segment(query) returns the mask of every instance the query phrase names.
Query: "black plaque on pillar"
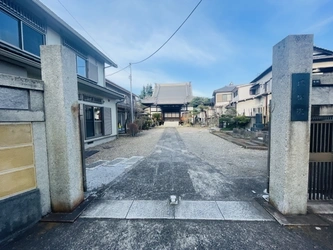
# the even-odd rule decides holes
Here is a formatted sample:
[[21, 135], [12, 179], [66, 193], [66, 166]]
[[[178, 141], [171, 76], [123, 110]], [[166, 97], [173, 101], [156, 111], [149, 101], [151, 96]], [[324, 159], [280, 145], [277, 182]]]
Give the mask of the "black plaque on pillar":
[[296, 74], [292, 74], [292, 81], [291, 102], [291, 121], [308, 121], [309, 108], [310, 88], [310, 73], [294, 73]]

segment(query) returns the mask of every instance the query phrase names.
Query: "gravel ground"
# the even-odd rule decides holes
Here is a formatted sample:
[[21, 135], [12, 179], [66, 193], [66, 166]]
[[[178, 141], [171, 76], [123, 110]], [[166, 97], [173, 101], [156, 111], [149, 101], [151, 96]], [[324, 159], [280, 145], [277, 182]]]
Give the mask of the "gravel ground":
[[223, 174], [227, 176], [240, 178], [245, 177], [262, 177], [267, 175], [267, 158], [268, 154], [267, 151], [260, 150], [246, 149], [227, 141], [212, 134], [211, 134], [207, 128], [202, 128], [180, 127], [178, 131], [188, 150], [190, 152], [212, 165], [222, 170]]
[[[261, 196], [266, 187], [267, 165], [267, 151], [245, 149], [210, 133], [208, 128], [188, 127], [179, 127], [172, 133], [169, 127], [167, 132], [163, 126], [139, 133], [136, 137], [123, 137], [108, 143], [90, 149], [100, 151], [88, 158], [86, 164], [90, 164], [99, 160], [109, 161], [119, 158], [129, 158], [133, 156], [144, 156], [143, 162], [125, 175], [117, 179], [110, 190], [114, 190], [108, 197], [115, 199], [135, 198], [148, 199], [162, 199], [168, 196], [171, 190], [175, 191], [184, 198], [195, 200], [208, 200], [212, 199], [223, 200], [246, 200]], [[98, 177], [102, 173], [98, 167], [94, 172], [98, 172]]]
[[[172, 194], [180, 196], [185, 200], [217, 200], [246, 201], [261, 196], [266, 186], [265, 166], [263, 158], [252, 157], [251, 152], [264, 153], [251, 150], [245, 150], [209, 133], [207, 129], [193, 128], [165, 128], [163, 133], [160, 139], [154, 147], [153, 153], [146, 157], [137, 165], [136, 165], [123, 175], [113, 181], [102, 196], [105, 199], [127, 200], [130, 199], [153, 200], [165, 200]], [[224, 156], [224, 160], [220, 162], [214, 158]], [[249, 161], [246, 157], [250, 157]], [[229, 151], [225, 150], [227, 147]]]
[[91, 156], [86, 159], [86, 164], [88, 165], [99, 160], [106, 160], [110, 161], [119, 158], [129, 158], [133, 156], [143, 156], [145, 157], [151, 154], [154, 149], [164, 130], [162, 127], [159, 127], [148, 130], [145, 130], [139, 133], [135, 137], [127, 136], [121, 136], [117, 139], [107, 143], [99, 145], [95, 147], [90, 148], [87, 150], [98, 150], [99, 152]]

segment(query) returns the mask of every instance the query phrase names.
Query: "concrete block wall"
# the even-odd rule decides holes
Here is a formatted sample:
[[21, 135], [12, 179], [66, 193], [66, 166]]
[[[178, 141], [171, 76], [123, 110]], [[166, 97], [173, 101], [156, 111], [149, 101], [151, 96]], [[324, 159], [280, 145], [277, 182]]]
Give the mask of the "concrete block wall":
[[18, 233], [38, 221], [42, 216], [51, 211], [50, 203], [49, 180], [47, 157], [44, 108], [44, 82], [37, 80], [4, 74], [0, 74], [0, 178], [0, 242]]

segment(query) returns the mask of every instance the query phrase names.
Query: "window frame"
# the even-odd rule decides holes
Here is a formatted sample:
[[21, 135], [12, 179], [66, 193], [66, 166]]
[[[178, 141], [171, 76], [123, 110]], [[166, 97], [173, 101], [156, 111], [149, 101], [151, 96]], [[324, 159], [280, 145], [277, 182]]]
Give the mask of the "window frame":
[[232, 95], [230, 94], [222, 94], [222, 102], [230, 102], [232, 99]]
[[23, 20], [12, 14], [4, 9], [0, 8], [0, 12], [1, 12], [5, 15], [6, 15], [15, 20], [18, 22], [18, 30], [19, 46], [17, 46], [4, 40], [0, 39], [0, 42], [19, 50], [32, 56], [40, 58], [40, 49], [38, 55], [35, 54], [26, 50], [25, 51], [24, 41], [25, 37], [23, 29], [24, 25], [36, 32], [42, 36], [42, 44], [40, 45], [45, 45], [45, 41], [46, 41], [45, 37], [45, 33], [42, 32]]
[[[76, 53], [76, 67], [77, 75], [85, 78], [88, 79], [88, 67], [87, 58], [80, 54]], [[82, 59], [85, 63], [85, 74], [84, 76], [80, 74], [79, 75], [78, 67], [79, 69], [78, 63], [78, 59]]]
[[[84, 115], [85, 133], [85, 139], [88, 140], [104, 136], [105, 135], [104, 128], [105, 124], [104, 123], [104, 107], [102, 106], [86, 105], [85, 103], [84, 108]], [[92, 129], [93, 134], [92, 136], [88, 136], [87, 115], [87, 110], [88, 108], [92, 108], [93, 112], [93, 116]], [[95, 108], [99, 108], [101, 112], [101, 116], [100, 120], [95, 120]], [[96, 135], [96, 124], [99, 123], [101, 124], [101, 134]]]

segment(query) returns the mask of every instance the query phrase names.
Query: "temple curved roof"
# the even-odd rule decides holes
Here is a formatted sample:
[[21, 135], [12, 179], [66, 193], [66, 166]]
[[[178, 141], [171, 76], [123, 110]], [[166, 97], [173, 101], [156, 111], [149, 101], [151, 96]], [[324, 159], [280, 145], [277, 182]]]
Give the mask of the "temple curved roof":
[[159, 84], [155, 83], [154, 92], [153, 90], [153, 95], [142, 100], [141, 101], [142, 104], [147, 105], [173, 105], [178, 104], [180, 105], [187, 104], [193, 99], [192, 88], [190, 81], [185, 83], [173, 83]]

